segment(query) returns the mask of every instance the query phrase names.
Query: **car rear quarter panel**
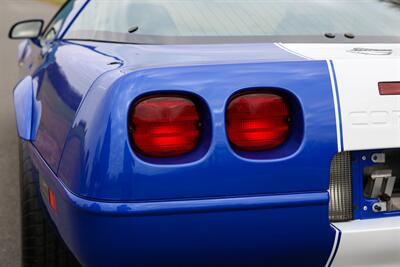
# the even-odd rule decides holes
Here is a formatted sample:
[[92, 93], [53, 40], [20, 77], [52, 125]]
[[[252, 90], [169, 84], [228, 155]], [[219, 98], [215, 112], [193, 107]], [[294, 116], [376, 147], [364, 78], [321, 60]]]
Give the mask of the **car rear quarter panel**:
[[[237, 264], [242, 265], [263, 266], [267, 263], [273, 266], [321, 266], [325, 264], [332, 250], [336, 234], [328, 220], [328, 192], [330, 160], [337, 151], [336, 125], [330, 76], [327, 61], [277, 60], [260, 60], [256, 63], [209, 63], [172, 65], [161, 67], [128, 66], [120, 68], [118, 64], [105, 70], [104, 65], [121, 59], [89, 45], [76, 47], [65, 44], [54, 52], [55, 65], [48, 66], [53, 75], [46, 77], [51, 83], [35, 100], [47, 110], [48, 117], [42, 115], [42, 120], [56, 134], [60, 134], [54, 119], [63, 119], [68, 130], [60, 132], [65, 136], [59, 168], [54, 167], [46, 154], [32, 146], [32, 156], [42, 178], [57, 195], [57, 211], [49, 212], [63, 239], [84, 266], [138, 265], [197, 266], [222, 266]], [[184, 157], [168, 160], [160, 160], [145, 158], [135, 153], [129, 143], [127, 122], [129, 110], [133, 102], [144, 95], [163, 92], [181, 92], [196, 96], [204, 105], [204, 112], [208, 113], [208, 133], [199, 149]], [[258, 154], [245, 154], [234, 151], [228, 143], [225, 130], [225, 108], [231, 96], [240, 91], [270, 89], [289, 95], [294, 120], [293, 133], [288, 143], [276, 150]], [[64, 117], [63, 109], [69, 110]]]
[[61, 42], [54, 45], [49, 53], [44, 57], [44, 64], [35, 71], [33, 75], [33, 82], [37, 88], [34, 92], [33, 106], [37, 107], [34, 115], [37, 119], [38, 126], [33, 128], [38, 130], [32, 134], [34, 144], [54, 171], [56, 172], [58, 167], [65, 140], [74, 120], [76, 112], [83, 98], [94, 81], [103, 73], [116, 67], [106, 64], [116, 60], [112, 57], [104, 55], [86, 47]]
[[[59, 177], [71, 191], [87, 198], [119, 201], [175, 199], [310, 192], [324, 192], [328, 189], [330, 161], [337, 150], [337, 141], [334, 108], [330, 77], [326, 61], [298, 61], [294, 62], [277, 62], [165, 67], [134, 70], [126, 69], [107, 73], [94, 83], [78, 113], [67, 139], [59, 170]], [[129, 109], [133, 101], [143, 95], [156, 92], [185, 92], [196, 96], [203, 101], [209, 112], [211, 128], [208, 145], [201, 146], [193, 153], [181, 158], [168, 161], [143, 158], [132, 151], [129, 141], [127, 122]], [[228, 143], [225, 130], [225, 107], [230, 97], [239, 90], [269, 88], [288, 93], [297, 101], [299, 109], [293, 109], [293, 116], [301, 120], [301, 125], [292, 127], [294, 132], [303, 125], [301, 138], [295, 138], [279, 149], [262, 154], [246, 155], [235, 152]]]

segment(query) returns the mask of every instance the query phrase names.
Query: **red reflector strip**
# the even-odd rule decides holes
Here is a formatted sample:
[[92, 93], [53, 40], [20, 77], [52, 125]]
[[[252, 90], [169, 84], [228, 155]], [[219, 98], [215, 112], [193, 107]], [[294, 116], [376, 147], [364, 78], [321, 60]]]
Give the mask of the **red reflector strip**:
[[50, 206], [53, 210], [56, 210], [56, 199], [54, 193], [50, 190], [52, 189], [48, 188], [48, 199]]
[[379, 91], [380, 95], [400, 95], [400, 82], [381, 82], [377, 85], [379, 86]]

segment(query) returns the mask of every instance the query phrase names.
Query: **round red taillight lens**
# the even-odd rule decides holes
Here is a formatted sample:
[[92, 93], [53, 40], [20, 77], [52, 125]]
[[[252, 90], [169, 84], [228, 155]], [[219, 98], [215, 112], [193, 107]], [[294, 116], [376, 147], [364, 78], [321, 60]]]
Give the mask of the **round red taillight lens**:
[[282, 144], [287, 140], [289, 132], [289, 114], [288, 107], [283, 98], [277, 95], [269, 93], [249, 93], [236, 96], [230, 102], [227, 109], [226, 119], [228, 138], [234, 148], [243, 151], [261, 151], [274, 148]]
[[200, 135], [200, 115], [193, 101], [185, 97], [175, 96], [158, 96], [144, 99], [135, 104], [131, 112], [129, 123], [131, 141], [135, 149], [146, 156], [155, 157], [174, 157], [188, 153], [195, 149], [199, 141]]

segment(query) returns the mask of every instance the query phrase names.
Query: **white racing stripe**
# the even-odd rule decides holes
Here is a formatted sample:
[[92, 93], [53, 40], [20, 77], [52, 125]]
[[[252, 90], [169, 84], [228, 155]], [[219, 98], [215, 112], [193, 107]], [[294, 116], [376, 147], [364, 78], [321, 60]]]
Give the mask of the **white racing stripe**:
[[344, 151], [389, 148], [400, 147], [400, 95], [383, 96], [379, 95], [378, 82], [400, 81], [400, 44], [279, 44], [286, 49], [298, 55], [317, 60], [329, 60], [333, 62], [330, 69], [332, 81], [336, 76], [337, 92], [337, 99], [335, 105], [335, 111], [339, 110], [340, 115], [336, 117], [336, 122], [343, 133], [338, 133], [338, 152], [341, 145]]
[[337, 142], [338, 152], [342, 151], [342, 143], [341, 114], [339, 113], [338, 100], [338, 96], [339, 98], [337, 85], [336, 83], [334, 70], [332, 61], [327, 61], [329, 72], [331, 79], [331, 84], [333, 97], [334, 103], [335, 114], [336, 122]]
[[334, 267], [357, 267], [361, 266], [366, 267], [400, 267], [400, 217], [390, 217], [386, 218], [363, 220], [359, 220], [348, 222], [334, 224], [341, 232], [340, 244], [335, 257], [331, 266]]
[[335, 233], [335, 238], [333, 246], [333, 248], [326, 264], [325, 267], [330, 267], [334, 259], [337, 252], [337, 250], [340, 240], [340, 232], [336, 227], [332, 225], [331, 227], [335, 230], [336, 234]]
[[287, 51], [291, 51], [296, 54], [302, 57], [315, 60], [327, 60], [350, 59], [371, 59], [400, 58], [400, 44], [340, 44], [318, 43], [306, 43], [308, 44], [295, 43], [286, 44], [280, 42], [278, 45]]
[[306, 56], [296, 52], [297, 51], [292, 50], [283, 44], [281, 43], [274, 43], [275, 45], [289, 53], [296, 55], [296, 56], [310, 60], [312, 60], [312, 58]]
[[[400, 82], [400, 44], [279, 44], [279, 46], [289, 52], [307, 59], [326, 60], [327, 62], [332, 83], [336, 118], [338, 151], [364, 150], [400, 147], [400, 95], [379, 95], [378, 82]], [[347, 267], [365, 266], [370, 267], [400, 267], [400, 217], [361, 220], [334, 224], [337, 230], [331, 254], [326, 266]]]

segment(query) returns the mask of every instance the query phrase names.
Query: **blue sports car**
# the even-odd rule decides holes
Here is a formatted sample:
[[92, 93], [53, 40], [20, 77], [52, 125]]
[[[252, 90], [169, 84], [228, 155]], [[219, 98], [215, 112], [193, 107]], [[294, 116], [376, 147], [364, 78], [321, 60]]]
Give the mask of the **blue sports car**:
[[21, 79], [13, 93], [20, 146], [23, 266], [146, 267], [235, 267], [249, 267], [400, 266], [400, 6], [398, 1], [366, 0], [357, 1], [311, 0], [289, 1], [256, 0], [68, 0], [45, 28], [43, 20], [29, 20], [15, 24], [9, 34], [10, 38], [23, 39], [18, 51]]

